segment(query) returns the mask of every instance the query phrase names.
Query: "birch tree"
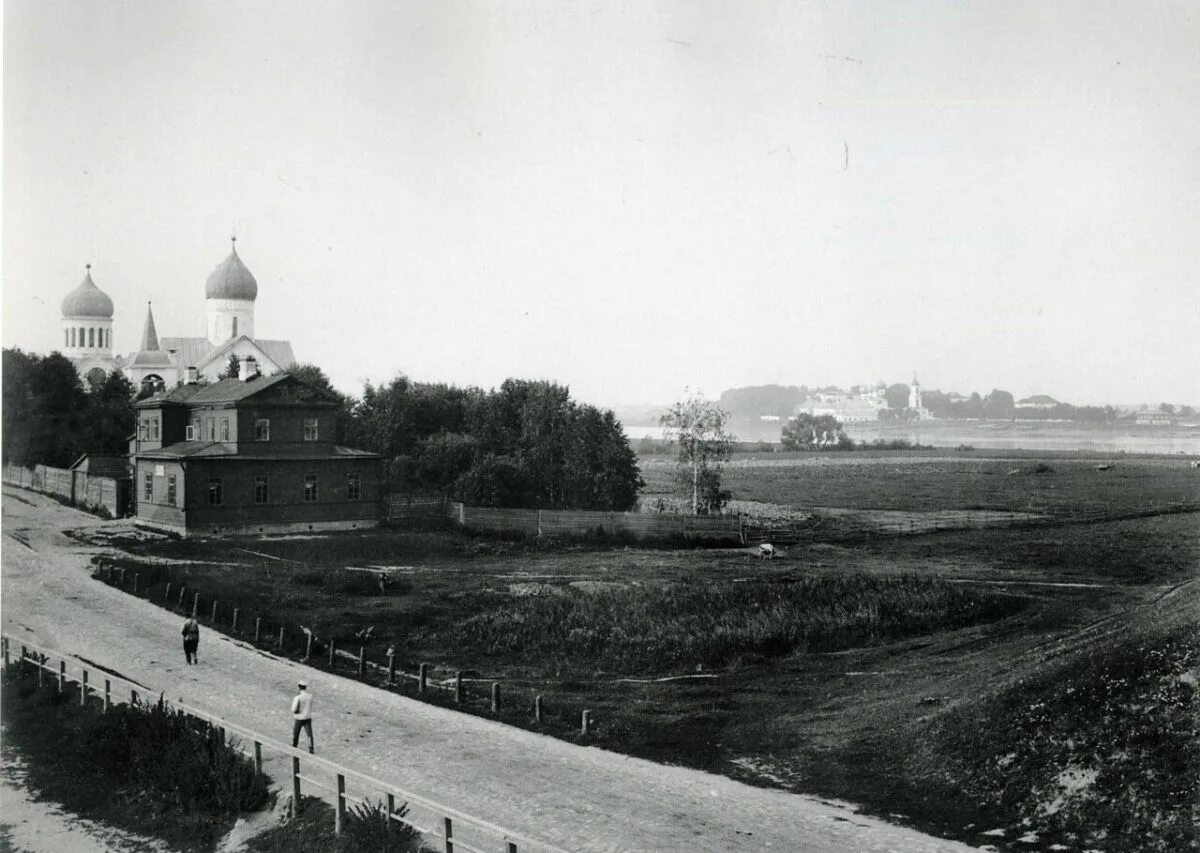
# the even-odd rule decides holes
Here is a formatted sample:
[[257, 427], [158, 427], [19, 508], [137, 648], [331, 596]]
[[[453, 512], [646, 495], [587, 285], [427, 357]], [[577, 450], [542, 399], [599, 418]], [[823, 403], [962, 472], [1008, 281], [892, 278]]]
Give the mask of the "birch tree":
[[677, 402], [660, 419], [660, 425], [665, 428], [667, 441], [677, 449], [678, 478], [681, 483], [690, 486], [693, 515], [699, 515], [702, 505], [707, 513], [724, 502], [720, 486], [720, 475], [723, 464], [730, 456], [734, 439], [726, 430], [727, 413], [697, 393]]

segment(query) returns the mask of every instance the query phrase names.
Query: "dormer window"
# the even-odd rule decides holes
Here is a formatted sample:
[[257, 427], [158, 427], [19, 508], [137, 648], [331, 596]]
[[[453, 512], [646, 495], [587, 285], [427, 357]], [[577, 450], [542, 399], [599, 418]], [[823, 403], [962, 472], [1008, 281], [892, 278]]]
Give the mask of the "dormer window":
[[303, 424], [304, 428], [303, 435], [304, 441], [318, 441], [319, 422], [318, 418], [305, 418]]
[[270, 423], [269, 419], [256, 419], [255, 424], [255, 440], [265, 442], [270, 440]]

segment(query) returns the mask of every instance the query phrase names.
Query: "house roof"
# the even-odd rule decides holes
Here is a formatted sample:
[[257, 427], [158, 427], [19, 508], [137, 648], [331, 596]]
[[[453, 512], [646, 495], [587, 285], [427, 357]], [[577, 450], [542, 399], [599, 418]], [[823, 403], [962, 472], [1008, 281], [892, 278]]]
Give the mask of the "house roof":
[[1034, 395], [1017, 401], [1017, 405], [1027, 404], [1036, 405], [1057, 405], [1058, 401], [1051, 397], [1043, 394], [1044, 395]]
[[335, 406], [336, 402], [319, 389], [315, 389], [287, 373], [281, 373], [269, 377], [258, 375], [247, 381], [229, 378], [210, 384], [183, 384], [167, 391], [160, 392], [135, 404], [135, 408], [150, 408], [170, 404], [207, 405], [239, 402], [286, 381], [290, 381], [317, 394], [319, 398], [302, 400], [305, 405], [318, 406]]
[[128, 477], [130, 472], [129, 457], [123, 454], [97, 454], [84, 454], [72, 464], [71, 470], [84, 472], [93, 475], [114, 478], [118, 479]]
[[162, 350], [175, 350], [175, 362], [181, 369], [191, 366], [200, 367], [220, 358], [226, 352], [239, 340], [243, 338], [255, 346], [276, 365], [285, 370], [294, 365], [296, 362], [290, 341], [254, 339], [242, 336], [215, 346], [205, 337], [164, 337], [159, 340]]

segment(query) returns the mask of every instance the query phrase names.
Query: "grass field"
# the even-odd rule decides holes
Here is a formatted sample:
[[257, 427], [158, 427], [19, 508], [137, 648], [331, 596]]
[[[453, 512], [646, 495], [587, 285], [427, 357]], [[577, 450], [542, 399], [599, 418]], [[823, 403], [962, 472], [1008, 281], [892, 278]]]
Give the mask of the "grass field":
[[[753, 782], [847, 799], [876, 813], [944, 835], [1000, 848], [1125, 850], [1131, 832], [1155, 832], [1161, 849], [1188, 849], [1186, 789], [1163, 795], [1162, 776], [1194, 754], [1197, 715], [1195, 613], [1200, 606], [1200, 516], [1193, 512], [1083, 524], [943, 532], [865, 542], [795, 546], [772, 562], [758, 561], [748, 549], [677, 551], [521, 544], [399, 531], [235, 542], [125, 539], [118, 563], [140, 571], [144, 590], [157, 576], [202, 592], [202, 616], [212, 596], [242, 612], [243, 634], [257, 615], [289, 629], [289, 653], [301, 654], [300, 624], [357, 652], [356, 632], [373, 628], [366, 655], [378, 663], [390, 642], [405, 669], [429, 661], [438, 680], [463, 672], [468, 685], [467, 711], [487, 714], [490, 681], [504, 682], [504, 721], [532, 728], [532, 696], [545, 695], [544, 732], [577, 741], [580, 710], [591, 709], [596, 725], [586, 742], [655, 760], [687, 764]], [[823, 506], [912, 510], [1052, 506], [1067, 516], [1073, 506], [1107, 507], [1116, 512], [1195, 499], [1200, 476], [1167, 460], [1118, 460], [1111, 471], [1097, 472], [1090, 460], [1044, 459], [1053, 472], [1008, 474], [1037, 465], [1036, 458], [951, 460], [944, 453], [731, 468], [734, 487], [799, 507], [814, 492]], [[1125, 730], [1142, 733], [1122, 751], [1075, 753], [1063, 744], [1100, 744]], [[387, 565], [398, 580], [384, 595], [358, 567]], [[1111, 801], [1116, 779], [1129, 772], [1144, 773], [1125, 798]], [[1121, 688], [1099, 698], [1092, 684], [1106, 672]], [[1166, 796], [1156, 818], [1145, 800]], [[451, 705], [450, 693], [437, 692], [431, 700]]]

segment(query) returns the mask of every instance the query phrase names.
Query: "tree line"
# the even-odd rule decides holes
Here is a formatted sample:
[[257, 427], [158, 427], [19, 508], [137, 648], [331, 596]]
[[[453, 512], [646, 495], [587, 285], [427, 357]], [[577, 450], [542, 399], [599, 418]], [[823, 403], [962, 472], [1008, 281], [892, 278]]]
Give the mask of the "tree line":
[[[302, 364], [288, 371], [337, 401], [336, 442], [383, 454], [394, 489], [443, 493], [476, 506], [626, 510], [635, 506], [642, 482], [636, 456], [613, 412], [572, 400], [568, 388], [552, 382], [509, 379], [497, 389], [462, 388], [447, 384], [414, 382], [402, 375], [383, 385], [366, 384], [359, 399], [337, 392], [319, 366]], [[149, 391], [135, 389], [119, 370], [111, 372], [101, 383], [84, 383], [71, 362], [57, 352], [45, 357], [7, 348], [3, 352], [3, 461], [26, 467], [38, 464], [67, 468], [84, 453], [125, 453], [135, 425], [133, 401]]]

